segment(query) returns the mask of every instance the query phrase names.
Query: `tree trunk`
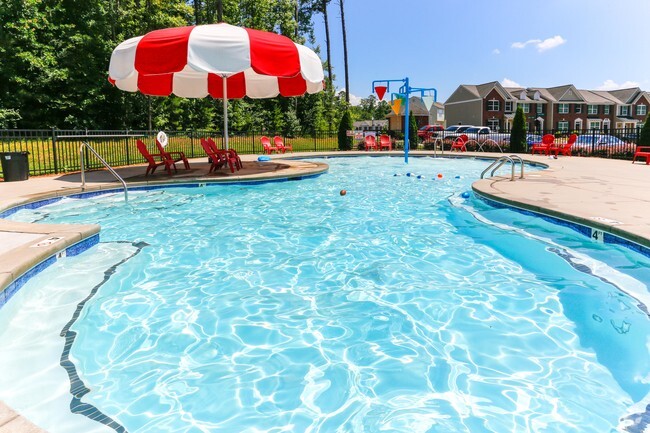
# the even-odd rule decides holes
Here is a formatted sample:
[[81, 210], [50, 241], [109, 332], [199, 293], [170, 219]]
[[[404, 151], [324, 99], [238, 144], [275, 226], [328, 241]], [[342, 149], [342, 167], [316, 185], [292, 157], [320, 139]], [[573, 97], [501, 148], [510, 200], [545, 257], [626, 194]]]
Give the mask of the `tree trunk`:
[[327, 82], [328, 88], [331, 88], [332, 84], [332, 75], [331, 56], [331, 52], [330, 39], [328, 18], [327, 7], [329, 0], [322, 0], [322, 11], [324, 19], [325, 33], [326, 53], [326, 57], [328, 73]]
[[219, 23], [223, 22], [223, 4], [222, 0], [217, 0], [217, 22]]
[[349, 106], [350, 97], [349, 86], [348, 63], [347, 46], [346, 30], [344, 12], [344, 0], [339, 0], [341, 16], [342, 32], [343, 41], [344, 59], [345, 86], [346, 92], [346, 102]]

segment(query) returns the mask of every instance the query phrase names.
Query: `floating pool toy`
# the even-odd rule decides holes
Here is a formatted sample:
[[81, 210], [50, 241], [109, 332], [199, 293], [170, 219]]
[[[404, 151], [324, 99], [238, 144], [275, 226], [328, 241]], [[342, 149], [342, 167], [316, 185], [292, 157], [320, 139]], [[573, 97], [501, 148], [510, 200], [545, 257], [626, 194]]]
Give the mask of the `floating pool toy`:
[[437, 178], [441, 179], [442, 177], [443, 179], [443, 176], [440, 172], [438, 175], [437, 173]]
[[272, 159], [268, 156], [259, 156], [257, 160], [261, 162], [264, 162], [269, 161]]
[[460, 175], [456, 175], [455, 178], [457, 179], [461, 179], [461, 176]]
[[468, 198], [470, 197], [470, 193], [468, 192], [463, 192], [461, 195], [462, 198]]
[[347, 193], [348, 192], [344, 189], [340, 191], [340, 195], [342, 196], [345, 196]]

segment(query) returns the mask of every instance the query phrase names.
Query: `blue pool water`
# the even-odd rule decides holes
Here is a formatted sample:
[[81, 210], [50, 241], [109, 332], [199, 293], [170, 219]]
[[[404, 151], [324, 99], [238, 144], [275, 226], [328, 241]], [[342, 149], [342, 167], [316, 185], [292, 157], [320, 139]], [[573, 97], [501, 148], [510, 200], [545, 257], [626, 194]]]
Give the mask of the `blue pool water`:
[[[78, 374], [72, 385], [89, 390], [65, 399], [97, 418], [97, 431], [161, 432], [508, 432], [591, 432], [640, 431], [650, 389], [649, 320], [645, 305], [650, 277], [650, 260], [625, 248], [592, 243], [578, 232], [525, 214], [493, 208], [473, 196], [462, 198], [489, 162], [413, 158], [407, 167], [400, 158], [329, 158], [330, 172], [317, 178], [292, 182], [136, 191], [127, 205], [120, 194], [83, 199], [69, 199], [34, 210], [18, 211], [11, 219], [49, 223], [101, 223], [101, 244], [77, 257], [61, 260], [31, 281], [0, 312], [0, 343], [3, 372], [33, 362], [32, 339], [17, 337], [23, 324], [65, 316], [44, 345], [66, 366], [38, 367], [59, 375]], [[74, 422], [44, 412], [42, 391], [31, 399], [8, 379], [0, 379], [0, 398], [54, 433], [75, 431]], [[31, 382], [48, 381], [36, 372]]]

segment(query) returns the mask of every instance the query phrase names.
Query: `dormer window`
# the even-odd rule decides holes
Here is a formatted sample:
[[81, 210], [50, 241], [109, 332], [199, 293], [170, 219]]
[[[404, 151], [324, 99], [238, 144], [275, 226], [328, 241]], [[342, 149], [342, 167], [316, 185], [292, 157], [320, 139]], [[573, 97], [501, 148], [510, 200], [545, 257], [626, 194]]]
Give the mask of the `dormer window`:
[[520, 95], [520, 100], [525, 100], [526, 98], [526, 91], [522, 91]]
[[541, 99], [541, 95], [539, 91], [536, 91], [534, 94], [533, 99], [535, 100], [539, 100]]

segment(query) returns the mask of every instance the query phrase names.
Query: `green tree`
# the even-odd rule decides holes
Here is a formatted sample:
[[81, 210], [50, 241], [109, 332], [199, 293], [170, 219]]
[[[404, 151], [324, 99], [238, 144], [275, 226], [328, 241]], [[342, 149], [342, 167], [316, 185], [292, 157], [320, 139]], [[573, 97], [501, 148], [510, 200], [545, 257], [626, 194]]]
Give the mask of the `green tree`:
[[338, 134], [338, 146], [339, 150], [348, 150], [352, 149], [353, 141], [353, 137], [347, 135], [347, 131], [351, 131], [353, 128], [353, 123], [351, 115], [349, 110], [346, 110], [343, 114], [339, 123]]
[[650, 114], [646, 117], [643, 128], [641, 130], [638, 142], [639, 147], [640, 146], [650, 146]]
[[409, 148], [415, 150], [418, 146], [418, 138], [417, 133], [418, 129], [416, 120], [412, 110], [409, 114]]
[[526, 151], [526, 132], [525, 127], [526, 119], [522, 107], [518, 107], [515, 116], [513, 120], [513, 124], [510, 135], [510, 151], [520, 153]]

